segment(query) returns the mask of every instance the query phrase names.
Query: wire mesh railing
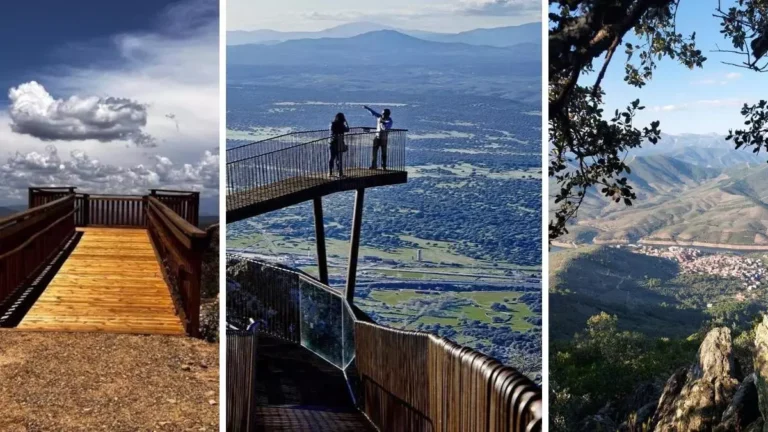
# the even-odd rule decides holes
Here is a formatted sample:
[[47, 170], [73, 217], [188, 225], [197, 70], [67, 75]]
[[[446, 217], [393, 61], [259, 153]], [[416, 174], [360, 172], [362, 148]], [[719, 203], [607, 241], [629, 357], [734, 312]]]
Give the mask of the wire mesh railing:
[[384, 132], [349, 132], [334, 139], [326, 132], [321, 138], [306, 142], [300, 137], [294, 146], [287, 141], [256, 143], [246, 150], [240, 148], [232, 149], [232, 160], [228, 151], [226, 168], [227, 210], [240, 208], [320, 186], [327, 187], [344, 179], [377, 176], [388, 173], [405, 171], [405, 149], [407, 137], [407, 130], [391, 130]]
[[[423, 332], [398, 330], [371, 323], [338, 292], [303, 273], [280, 266], [228, 253], [227, 267], [228, 277], [233, 284], [227, 295], [227, 321], [239, 323], [258, 318], [258, 331], [276, 335], [274, 328], [284, 329], [287, 323], [298, 326], [298, 338], [291, 332], [292, 341], [308, 349], [343, 371], [356, 404], [380, 430], [503, 431], [541, 431], [541, 390], [529, 379], [514, 369], [470, 348], [461, 346], [441, 337]], [[249, 298], [248, 305], [240, 304], [238, 299]], [[289, 311], [290, 316], [282, 316], [280, 311]], [[291, 294], [280, 296], [279, 291]]]

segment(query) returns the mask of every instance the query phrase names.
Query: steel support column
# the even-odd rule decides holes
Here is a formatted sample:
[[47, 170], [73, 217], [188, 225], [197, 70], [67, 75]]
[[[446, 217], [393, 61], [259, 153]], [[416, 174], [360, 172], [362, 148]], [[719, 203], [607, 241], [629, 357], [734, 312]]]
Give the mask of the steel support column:
[[327, 285], [328, 283], [328, 272], [325, 237], [324, 230], [324, 222], [322, 204], [322, 198], [320, 197], [313, 198], [316, 242], [316, 251], [320, 282]]
[[357, 189], [356, 192], [351, 237], [349, 258], [347, 279], [345, 292], [345, 296], [348, 302], [352, 305], [354, 296], [358, 258], [361, 227], [362, 223], [364, 200], [364, 189]]

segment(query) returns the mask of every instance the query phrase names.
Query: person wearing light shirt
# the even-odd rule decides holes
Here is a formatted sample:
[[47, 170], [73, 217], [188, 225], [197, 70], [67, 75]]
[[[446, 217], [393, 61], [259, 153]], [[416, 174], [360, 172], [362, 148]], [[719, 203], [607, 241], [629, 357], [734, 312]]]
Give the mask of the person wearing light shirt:
[[372, 161], [370, 169], [378, 169], [378, 155], [379, 149], [381, 149], [382, 169], [386, 170], [387, 156], [387, 148], [388, 132], [391, 128], [392, 130], [393, 122], [390, 109], [384, 109], [382, 114], [376, 111], [367, 106], [362, 107], [367, 110], [375, 117], [377, 117], [377, 132], [373, 142], [373, 150]]

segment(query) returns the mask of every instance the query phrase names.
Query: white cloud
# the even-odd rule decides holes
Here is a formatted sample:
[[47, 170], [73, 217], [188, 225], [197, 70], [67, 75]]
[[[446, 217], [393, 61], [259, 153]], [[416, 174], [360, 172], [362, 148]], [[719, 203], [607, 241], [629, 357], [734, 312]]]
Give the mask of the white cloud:
[[741, 73], [735, 72], [731, 72], [726, 74], [710, 75], [710, 77], [696, 80], [690, 82], [694, 85], [703, 85], [707, 86], [716, 85], [726, 85], [735, 80], [739, 80], [742, 76]]
[[115, 97], [72, 96], [67, 99], [54, 99], [43, 86], [32, 80], [9, 90], [11, 128], [15, 133], [31, 135], [44, 141], [62, 140], [67, 141], [78, 141], [92, 139], [104, 142], [119, 140], [128, 140], [140, 147], [155, 147], [154, 139], [141, 131], [147, 122], [147, 106], [131, 99]]
[[44, 151], [19, 152], [8, 158], [5, 163], [0, 163], [0, 194], [12, 198], [21, 199], [28, 186], [77, 186], [79, 191], [95, 193], [142, 194], [150, 188], [168, 188], [200, 191], [209, 195], [218, 195], [218, 173], [219, 155], [207, 151], [196, 163], [174, 164], [167, 156], [155, 155], [149, 163], [126, 168], [105, 163], [90, 157], [82, 150], [71, 150], [68, 159], [62, 159], [56, 146], [48, 145]]
[[745, 101], [736, 99], [713, 99], [711, 100], [700, 100], [676, 104], [671, 104], [651, 107], [650, 111], [659, 112], [666, 112], [675, 111], [692, 110], [702, 108], [741, 107]]
[[499, 16], [512, 16], [527, 15], [532, 12], [540, 11], [541, 5], [539, 1], [533, 0], [463, 0], [457, 10], [460, 13], [468, 15]]
[[537, 0], [448, 0], [432, 2], [423, 2], [399, 3], [395, 6], [390, 3], [385, 4], [373, 3], [366, 5], [359, 2], [347, 5], [334, 3], [331, 9], [309, 10], [303, 7], [298, 10], [285, 10], [291, 3], [265, 11], [263, 6], [245, 0], [228, 2], [228, 30], [241, 29], [272, 28], [285, 31], [306, 30], [319, 30], [327, 27], [326, 22], [336, 24], [368, 21], [396, 27], [443, 32], [453, 32], [470, 30], [480, 27], [494, 27], [521, 24], [527, 22], [539, 21], [541, 16], [541, 3]]

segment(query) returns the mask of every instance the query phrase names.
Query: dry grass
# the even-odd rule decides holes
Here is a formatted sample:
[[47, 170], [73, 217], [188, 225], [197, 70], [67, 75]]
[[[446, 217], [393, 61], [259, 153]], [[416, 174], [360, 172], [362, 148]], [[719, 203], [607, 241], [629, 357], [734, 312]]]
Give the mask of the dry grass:
[[0, 332], [0, 430], [5, 431], [219, 431], [219, 372], [218, 345], [183, 337], [78, 333], [24, 332], [11, 330]]

